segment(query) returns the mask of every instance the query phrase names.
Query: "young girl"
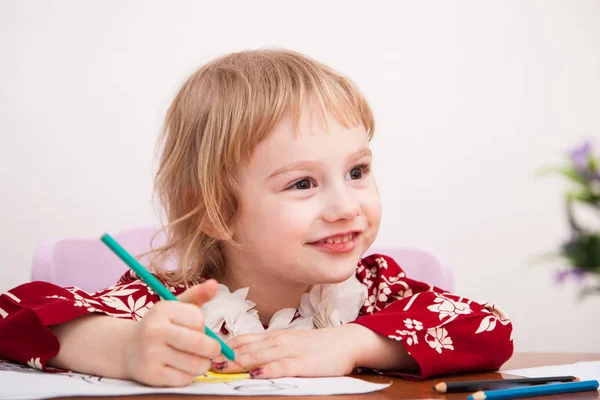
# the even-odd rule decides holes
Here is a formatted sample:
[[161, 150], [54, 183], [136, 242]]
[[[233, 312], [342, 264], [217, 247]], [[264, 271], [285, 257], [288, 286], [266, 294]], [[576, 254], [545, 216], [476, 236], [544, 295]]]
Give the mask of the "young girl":
[[[178, 268], [172, 272], [156, 267], [156, 273], [181, 302], [160, 301], [159, 297], [130, 271], [115, 286], [92, 294], [43, 282], [27, 283], [0, 295], [0, 357], [45, 370], [63, 369], [162, 386], [183, 386], [208, 369], [224, 372], [250, 371], [252, 378], [347, 375], [358, 367], [423, 378], [442, 373], [498, 369], [513, 352], [510, 321], [494, 305], [478, 303], [406, 277], [396, 262], [383, 254], [360, 258], [376, 239], [381, 217], [380, 199], [371, 171], [372, 154], [368, 144], [374, 132], [373, 116], [367, 102], [351, 81], [324, 65], [290, 50], [256, 50], [226, 55], [203, 66], [186, 81], [170, 107], [166, 119], [156, 186], [167, 220], [168, 244], [156, 252], [155, 264], [159, 265], [168, 257], [176, 257]], [[222, 358], [218, 343], [204, 334], [204, 324], [220, 335], [236, 352], [236, 363]]]

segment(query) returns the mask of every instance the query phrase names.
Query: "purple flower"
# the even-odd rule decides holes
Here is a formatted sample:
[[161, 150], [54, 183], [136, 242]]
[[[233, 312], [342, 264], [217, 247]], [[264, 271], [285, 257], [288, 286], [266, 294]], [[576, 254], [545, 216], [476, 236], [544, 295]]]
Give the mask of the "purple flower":
[[593, 151], [591, 142], [587, 139], [581, 146], [574, 149], [569, 153], [569, 157], [575, 168], [575, 170], [586, 182], [596, 181], [600, 182], [600, 173], [597, 167], [597, 161], [593, 164]]
[[575, 278], [579, 282], [583, 281], [587, 274], [587, 272], [577, 268], [571, 268], [569, 269], [565, 269], [557, 271], [554, 276], [554, 280], [555, 284], [561, 284], [565, 282], [569, 277]]
[[592, 147], [590, 141], [586, 140], [581, 146], [574, 149], [570, 152], [570, 159], [574, 164], [576, 169], [579, 173], [584, 174], [589, 171], [589, 161], [592, 155]]

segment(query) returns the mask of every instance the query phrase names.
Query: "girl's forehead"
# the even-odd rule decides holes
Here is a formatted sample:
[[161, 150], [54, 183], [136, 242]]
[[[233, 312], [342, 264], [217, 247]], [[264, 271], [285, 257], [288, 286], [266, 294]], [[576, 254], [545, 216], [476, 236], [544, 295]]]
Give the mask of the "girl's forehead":
[[362, 149], [369, 149], [369, 138], [365, 129], [362, 125], [351, 127], [346, 127], [334, 119], [328, 118], [324, 121], [319, 121], [315, 124], [310, 124], [308, 119], [295, 127], [291, 119], [280, 122], [266, 139], [257, 145], [252, 158], [252, 163], [259, 164], [266, 168], [276, 169], [285, 164], [303, 161], [318, 160], [322, 162], [333, 161], [350, 157]]
[[366, 133], [365, 129], [360, 123], [350, 127], [346, 121], [339, 120], [322, 108], [305, 104], [294, 111], [288, 109], [274, 127], [271, 133], [267, 138], [273, 136], [278, 136], [287, 140], [292, 139], [296, 141], [320, 135], [327, 135], [333, 132], [345, 131], [349, 131], [355, 128], [362, 128], [362, 132]]

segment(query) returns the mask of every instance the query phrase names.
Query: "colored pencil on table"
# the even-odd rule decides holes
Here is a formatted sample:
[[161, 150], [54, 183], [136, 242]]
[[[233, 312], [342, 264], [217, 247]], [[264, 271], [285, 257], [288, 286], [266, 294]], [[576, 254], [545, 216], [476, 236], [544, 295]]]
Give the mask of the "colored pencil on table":
[[560, 383], [530, 386], [507, 389], [486, 391], [480, 391], [468, 396], [468, 400], [499, 400], [519, 398], [570, 393], [597, 390], [599, 386], [599, 382], [596, 380], [587, 380], [589, 381], [584, 381], [565, 383]]
[[518, 386], [537, 385], [555, 382], [568, 382], [579, 381], [579, 378], [572, 376], [556, 376], [552, 377], [526, 378], [489, 380], [454, 382], [441, 382], [435, 385], [434, 388], [437, 392], [445, 393], [472, 392], [496, 389]]
[[[165, 286], [161, 284], [159, 280], [147, 270], [108, 234], [104, 234], [101, 238], [102, 242], [106, 244], [114, 253], [132, 269], [138, 276], [142, 280], [162, 298], [165, 300], [173, 300], [177, 301], [177, 299]], [[218, 341], [221, 347], [221, 351], [224, 356], [233, 361], [235, 361], [235, 356], [233, 350], [226, 344], [213, 332], [209, 328], [205, 326], [205, 331], [206, 335]]]

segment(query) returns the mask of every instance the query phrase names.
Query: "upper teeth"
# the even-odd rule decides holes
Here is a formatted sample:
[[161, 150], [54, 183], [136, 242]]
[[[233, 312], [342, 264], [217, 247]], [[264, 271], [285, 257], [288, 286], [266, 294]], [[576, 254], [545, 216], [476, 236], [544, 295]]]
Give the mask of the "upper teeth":
[[319, 241], [321, 243], [325, 243], [330, 244], [346, 242], [352, 240], [353, 234], [351, 233], [346, 235], [340, 236], [330, 237], [326, 239]]

